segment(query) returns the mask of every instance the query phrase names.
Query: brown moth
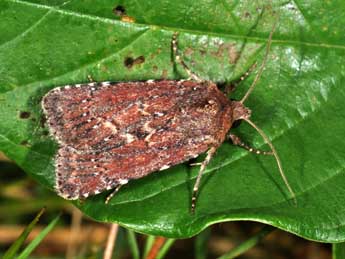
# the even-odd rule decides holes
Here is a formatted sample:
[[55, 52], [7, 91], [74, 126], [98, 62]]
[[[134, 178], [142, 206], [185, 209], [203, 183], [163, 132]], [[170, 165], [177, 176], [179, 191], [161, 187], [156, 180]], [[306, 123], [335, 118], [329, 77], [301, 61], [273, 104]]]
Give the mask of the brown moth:
[[[159, 170], [163, 170], [196, 157], [204, 152], [208, 153], [201, 165], [193, 190], [191, 210], [195, 210], [197, 194], [203, 172], [218, 148], [229, 137], [233, 143], [256, 153], [273, 154], [276, 160], [281, 175], [291, 195], [295, 196], [284, 174], [278, 154], [266, 135], [250, 120], [251, 110], [243, 105], [254, 88], [263, 71], [271, 45], [274, 28], [270, 33], [264, 59], [252, 84], [241, 101], [231, 101], [220, 91], [214, 82], [202, 80], [192, 72], [178, 54], [177, 41], [177, 33], [173, 33], [172, 48], [176, 61], [180, 63], [190, 76], [190, 80], [151, 80], [143, 82], [107, 82], [58, 87], [47, 93], [43, 98], [42, 106], [47, 119], [50, 131], [59, 144], [59, 149], [56, 156], [56, 190], [59, 195], [67, 199], [85, 198], [110, 189], [116, 189], [107, 199], [106, 203], [128, 180], [140, 178]], [[244, 120], [257, 130], [270, 147], [273, 152], [262, 152], [247, 146], [236, 136], [228, 132], [236, 120]]]

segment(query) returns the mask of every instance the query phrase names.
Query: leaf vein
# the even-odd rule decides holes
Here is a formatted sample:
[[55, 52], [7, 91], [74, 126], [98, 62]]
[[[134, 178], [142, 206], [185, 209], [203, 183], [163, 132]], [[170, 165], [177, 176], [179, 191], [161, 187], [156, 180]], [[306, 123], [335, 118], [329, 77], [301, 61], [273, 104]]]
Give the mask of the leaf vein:
[[42, 23], [42, 22], [47, 16], [52, 11], [50, 10], [49, 10], [40, 18], [35, 22], [30, 25], [26, 30], [22, 31], [22, 32], [11, 39], [5, 42], [4, 42], [0, 45], [0, 49], [1, 49], [7, 46], [12, 43], [14, 43], [22, 39], [29, 33], [35, 29], [38, 25]]

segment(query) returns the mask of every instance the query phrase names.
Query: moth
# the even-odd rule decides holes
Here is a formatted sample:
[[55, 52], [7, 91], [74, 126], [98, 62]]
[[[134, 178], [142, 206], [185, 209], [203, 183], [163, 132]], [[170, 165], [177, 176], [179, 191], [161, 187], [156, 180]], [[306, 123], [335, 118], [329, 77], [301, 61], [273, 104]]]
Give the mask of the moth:
[[95, 195], [106, 190], [116, 189], [108, 196], [106, 203], [125, 184], [130, 180], [140, 178], [157, 171], [163, 170], [197, 157], [206, 152], [206, 157], [202, 163], [194, 186], [190, 210], [195, 210], [198, 189], [203, 172], [218, 148], [227, 139], [231, 139], [233, 143], [256, 153], [265, 153], [247, 146], [240, 139], [229, 131], [235, 121], [244, 120], [257, 130], [270, 147], [272, 152], [266, 152], [274, 155], [281, 175], [291, 195], [295, 196], [284, 174], [278, 154], [266, 135], [250, 120], [251, 111], [243, 104], [254, 88], [264, 68], [270, 48], [273, 34], [273, 29], [269, 36], [264, 59], [250, 88], [240, 101], [231, 101], [220, 91], [215, 83], [201, 79], [190, 70], [178, 53], [177, 32], [172, 35], [172, 50], [176, 61], [184, 67], [191, 79], [186, 80], [157, 80], [126, 82], [109, 82], [69, 85], [53, 89], [45, 95], [42, 101], [42, 107], [48, 123], [50, 132], [59, 144], [59, 148], [55, 158], [56, 182], [55, 188], [58, 194], [64, 198], [73, 200]]

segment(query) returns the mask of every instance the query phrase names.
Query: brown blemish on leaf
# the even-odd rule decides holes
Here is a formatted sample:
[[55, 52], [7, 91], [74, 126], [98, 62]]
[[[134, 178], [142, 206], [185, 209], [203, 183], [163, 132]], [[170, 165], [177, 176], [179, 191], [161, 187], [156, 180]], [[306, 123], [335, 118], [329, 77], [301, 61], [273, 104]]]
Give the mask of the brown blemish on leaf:
[[195, 51], [191, 48], [187, 48], [184, 52], [184, 55], [189, 56], [187, 55], [192, 55], [194, 52]]
[[245, 19], [246, 18], [250, 18], [251, 17], [250, 13], [246, 11], [244, 14]]
[[125, 66], [129, 69], [131, 69], [133, 66], [141, 64], [145, 62], [145, 58], [144, 56], [140, 56], [136, 58], [135, 59], [131, 57], [129, 57], [125, 58], [124, 63]]
[[228, 55], [229, 61], [231, 64], [235, 64], [237, 61], [239, 57], [239, 53], [238, 52], [236, 49], [235, 44], [229, 44], [230, 46], [228, 48]]
[[161, 48], [157, 48], [157, 51], [152, 53], [151, 52], [150, 58], [153, 59], [154, 58], [161, 53], [162, 49]]
[[164, 79], [166, 79], [168, 75], [168, 71], [165, 69], [163, 69], [162, 74], [161, 78], [162, 77]]
[[105, 65], [101, 65], [100, 68], [101, 71], [104, 72], [108, 72], [108, 67]]
[[121, 21], [125, 22], [134, 23], [135, 22], [135, 18], [130, 16], [125, 15], [121, 17]]
[[199, 50], [199, 52], [201, 56], [206, 56], [204, 55], [208, 52], [205, 50]]
[[211, 54], [218, 58], [221, 58], [225, 56], [225, 55], [228, 57], [230, 65], [231, 64], [235, 64], [238, 58], [239, 58], [239, 54], [237, 50], [236, 49], [235, 44], [229, 43], [224, 43], [220, 44], [217, 50], [218, 51], [215, 51], [211, 52]]

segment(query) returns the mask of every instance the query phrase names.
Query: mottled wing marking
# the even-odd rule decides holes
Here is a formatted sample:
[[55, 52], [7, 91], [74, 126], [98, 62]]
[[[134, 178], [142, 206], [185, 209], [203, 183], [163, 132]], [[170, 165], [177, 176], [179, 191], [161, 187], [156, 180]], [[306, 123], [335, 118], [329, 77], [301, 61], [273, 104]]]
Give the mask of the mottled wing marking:
[[70, 199], [75, 199], [97, 193], [124, 183], [130, 179], [139, 178], [158, 170], [163, 170], [171, 166], [190, 159], [207, 150], [210, 146], [223, 142], [226, 133], [229, 129], [232, 115], [228, 100], [217, 88], [214, 84], [208, 82], [203, 84], [190, 81], [178, 81], [167, 80], [151, 82], [107, 83], [70, 86], [53, 89], [43, 98], [43, 108], [47, 117], [51, 132], [61, 145], [56, 158], [56, 166], [57, 178], [56, 188], [61, 196]]

